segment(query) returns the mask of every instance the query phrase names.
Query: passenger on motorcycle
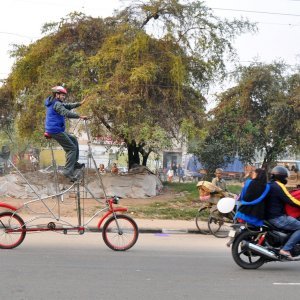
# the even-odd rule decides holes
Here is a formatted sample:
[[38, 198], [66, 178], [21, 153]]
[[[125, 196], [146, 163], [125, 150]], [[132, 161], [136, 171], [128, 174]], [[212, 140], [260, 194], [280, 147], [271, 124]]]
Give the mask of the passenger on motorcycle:
[[267, 196], [266, 201], [266, 218], [270, 223], [278, 228], [294, 232], [280, 251], [280, 254], [285, 256], [291, 259], [291, 254], [290, 252], [293, 248], [300, 240], [300, 221], [292, 217], [287, 215], [285, 211], [285, 204], [287, 203], [291, 205], [300, 207], [300, 201], [291, 195], [286, 188], [285, 185], [287, 182], [288, 174], [288, 170], [281, 166], [277, 166], [271, 170], [271, 175], [270, 190]]
[[259, 168], [251, 173], [251, 179], [247, 179], [245, 183], [244, 187], [239, 198], [240, 205], [234, 219], [249, 223], [256, 226], [262, 226], [265, 215], [265, 202], [264, 200], [269, 191], [270, 187], [267, 182], [266, 170]]

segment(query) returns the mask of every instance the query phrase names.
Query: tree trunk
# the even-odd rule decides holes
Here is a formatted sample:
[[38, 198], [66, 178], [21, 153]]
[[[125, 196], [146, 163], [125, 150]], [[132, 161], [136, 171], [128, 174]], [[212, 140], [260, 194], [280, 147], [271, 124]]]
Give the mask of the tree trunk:
[[148, 152], [144, 149], [145, 143], [146, 142], [140, 142], [139, 145], [139, 152], [142, 156], [142, 164], [143, 166], [147, 166], [147, 161], [149, 156], [152, 151], [151, 148], [150, 148]]
[[132, 142], [126, 142], [128, 154], [128, 169], [130, 169], [137, 165], [140, 165], [139, 148], [136, 144], [135, 140], [130, 141]]
[[147, 161], [149, 156], [152, 151], [150, 148], [148, 152], [144, 149], [145, 143], [146, 142], [141, 142], [137, 145], [135, 140], [133, 140], [130, 142], [126, 141], [127, 148], [128, 154], [128, 169], [130, 169], [134, 167], [135, 166], [140, 165], [141, 161], [140, 160], [140, 155], [138, 154], [141, 154], [142, 158], [142, 164], [143, 166], [147, 166]]

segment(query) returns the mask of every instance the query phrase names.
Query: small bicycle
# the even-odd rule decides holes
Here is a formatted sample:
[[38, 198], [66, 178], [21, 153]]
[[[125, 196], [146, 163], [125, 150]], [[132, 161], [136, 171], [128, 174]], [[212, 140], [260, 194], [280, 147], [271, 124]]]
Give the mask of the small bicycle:
[[[222, 190], [215, 186], [210, 182], [203, 180], [202, 180], [197, 183], [197, 187], [199, 192], [199, 198], [201, 202], [201, 205], [196, 215], [195, 220], [196, 226], [201, 234], [209, 234], [210, 232], [208, 225], [208, 220], [210, 215], [216, 208], [217, 201], [224, 195], [221, 192]], [[214, 191], [214, 193], [212, 196], [212, 191]]]
[[211, 212], [208, 218], [208, 222], [207, 222], [209, 230], [210, 233], [216, 237], [220, 238], [224, 238], [228, 237], [229, 232], [231, 229], [231, 225], [236, 221], [234, 220], [235, 212], [236, 201], [234, 198], [224, 197], [218, 201], [217, 205]]
[[[102, 180], [92, 153], [90, 142], [90, 135], [85, 121], [88, 140], [89, 157], [93, 160], [96, 171], [105, 199], [97, 199], [88, 187], [84, 180], [84, 170], [78, 170], [76, 181], [63, 191], [58, 191], [58, 184], [56, 184], [56, 193], [52, 195], [44, 197], [40, 196], [14, 164], [9, 159], [9, 151], [2, 153], [2, 157], [9, 161], [9, 162], [26, 182], [38, 198], [25, 202], [22, 206], [18, 208], [7, 203], [0, 202], [0, 208], [8, 210], [0, 213], [0, 248], [5, 249], [12, 249], [20, 245], [24, 240], [27, 233], [31, 233], [51, 231], [53, 232], [67, 234], [71, 232], [82, 235], [87, 231], [102, 232], [102, 236], [106, 245], [113, 250], [118, 251], [124, 251], [129, 249], [135, 245], [139, 235], [138, 227], [135, 221], [130, 217], [121, 213], [127, 212], [127, 208], [113, 206], [119, 203], [120, 197], [115, 196], [107, 198]], [[61, 217], [61, 205], [66, 203], [64, 195], [74, 190], [76, 197], [77, 225], [72, 225], [70, 221]], [[88, 192], [97, 203], [104, 204], [104, 208], [98, 209], [85, 223], [84, 208], [84, 200], [81, 199], [81, 190]], [[53, 165], [55, 182], [58, 183], [57, 169], [52, 146], [51, 144], [52, 161]], [[35, 214], [28, 220], [24, 221], [20, 214], [24, 211]], [[96, 229], [90, 225], [92, 221], [101, 214], [103, 214], [97, 224]], [[45, 136], [49, 141], [52, 137], [45, 132]], [[41, 225], [40, 220], [44, 220]]]

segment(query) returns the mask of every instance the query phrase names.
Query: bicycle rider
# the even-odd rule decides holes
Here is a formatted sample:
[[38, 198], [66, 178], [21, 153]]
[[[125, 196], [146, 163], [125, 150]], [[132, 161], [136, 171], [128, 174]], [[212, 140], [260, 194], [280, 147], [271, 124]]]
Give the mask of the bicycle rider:
[[62, 146], [66, 154], [66, 163], [62, 172], [64, 176], [72, 180], [76, 180], [74, 173], [74, 169], [80, 169], [84, 167], [84, 164], [78, 163], [79, 153], [79, 147], [77, 139], [75, 136], [65, 132], [65, 118], [70, 118], [87, 120], [87, 116], [83, 116], [71, 111], [72, 109], [80, 106], [84, 104], [86, 100], [86, 98], [80, 102], [72, 103], [64, 103], [67, 94], [67, 90], [62, 86], [56, 86], [52, 88], [52, 96], [49, 96], [45, 101], [46, 110], [45, 131]]

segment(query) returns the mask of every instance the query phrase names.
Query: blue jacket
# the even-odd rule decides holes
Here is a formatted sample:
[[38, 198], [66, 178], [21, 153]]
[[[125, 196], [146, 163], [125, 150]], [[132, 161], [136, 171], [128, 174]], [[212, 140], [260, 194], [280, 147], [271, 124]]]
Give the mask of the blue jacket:
[[47, 133], [54, 134], [60, 133], [65, 131], [65, 117], [72, 118], [79, 118], [79, 115], [69, 110], [77, 107], [80, 106], [80, 103], [67, 104], [63, 103], [58, 99], [54, 98], [50, 96], [45, 101], [46, 110], [45, 130]]
[[243, 220], [246, 222], [256, 226], [262, 226], [265, 218], [265, 202], [264, 200], [268, 194], [270, 189], [270, 184], [264, 184], [259, 181], [255, 179], [253, 180], [247, 180], [243, 189], [242, 190], [239, 200], [240, 201], [240, 205], [236, 214], [235, 217]]

